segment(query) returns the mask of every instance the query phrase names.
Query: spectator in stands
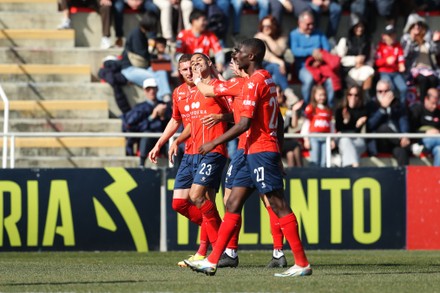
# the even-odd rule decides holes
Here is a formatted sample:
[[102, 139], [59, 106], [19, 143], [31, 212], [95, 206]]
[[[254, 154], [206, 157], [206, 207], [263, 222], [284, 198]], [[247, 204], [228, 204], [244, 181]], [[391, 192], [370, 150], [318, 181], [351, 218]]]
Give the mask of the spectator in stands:
[[284, 54], [287, 48], [287, 36], [283, 35], [280, 27], [277, 21], [273, 16], [270, 15], [263, 18], [259, 23], [258, 32], [254, 37], [260, 39], [266, 43], [266, 51], [263, 63], [264, 68], [271, 73], [275, 83], [280, 86], [287, 99], [287, 104], [289, 108], [298, 101], [298, 99], [291, 88], [288, 85], [286, 65], [284, 58]]
[[[401, 133], [403, 134], [409, 132], [409, 122], [405, 106], [402, 105], [398, 98], [396, 98], [392, 90], [390, 80], [379, 80], [376, 86], [376, 97], [374, 97], [372, 101], [367, 104], [368, 117], [367, 124], [367, 131], [374, 133]], [[386, 138], [376, 139], [369, 142], [369, 151], [371, 155], [375, 155], [379, 152], [386, 153], [391, 153], [396, 159], [399, 166], [404, 166], [409, 164], [410, 146], [410, 140], [403, 136], [400, 138]]]
[[[193, 9], [193, 2], [190, 0], [153, 0], [154, 4], [160, 9], [160, 16], [161, 30], [162, 36], [169, 41], [173, 41], [175, 38], [175, 31], [179, 32], [181, 30], [190, 28], [189, 16]], [[175, 22], [173, 18], [173, 11], [177, 11], [177, 21]], [[177, 23], [177, 28], [173, 30], [173, 23]]]
[[[321, 85], [315, 85], [312, 90], [310, 104], [305, 109], [304, 113], [309, 122], [309, 133], [328, 133], [332, 132], [331, 122], [332, 120], [332, 112], [327, 103], [327, 97], [325, 88]], [[304, 139], [304, 144], [306, 148], [310, 149], [310, 162], [311, 166], [326, 167], [326, 138], [316, 137], [312, 137]], [[334, 143], [332, 140], [332, 148]]]
[[[154, 78], [148, 78], [143, 83], [146, 101], [138, 104], [132, 109], [121, 116], [123, 124], [123, 132], [146, 132], [159, 133], [163, 132], [171, 116], [171, 108], [165, 103], [161, 102], [157, 99], [158, 85]], [[140, 166], [144, 167], [147, 156], [149, 150], [153, 148], [159, 138], [143, 137], [139, 139], [129, 137], [131, 138], [127, 138], [126, 147], [126, 154], [131, 156], [135, 155], [134, 150], [134, 144], [139, 140]]]
[[207, 20], [206, 15], [202, 10], [194, 9], [190, 15], [191, 28], [180, 32], [177, 37], [176, 46], [176, 59], [180, 59], [181, 54], [203, 53], [209, 57], [212, 50], [215, 55], [215, 64], [218, 71], [222, 72], [224, 67], [225, 57], [220, 43], [216, 35], [212, 32], [207, 30]]
[[246, 6], [250, 7], [254, 9], [258, 9], [258, 18], [260, 22], [267, 16], [269, 15], [269, 2], [266, 0], [231, 0], [232, 5], [234, 13], [234, 23], [232, 32], [234, 36], [240, 34], [241, 23], [241, 19], [243, 8]]
[[[290, 48], [295, 58], [294, 65], [295, 74], [297, 75], [302, 84], [302, 96], [306, 104], [308, 103], [312, 87], [314, 83], [313, 77], [310, 72], [306, 69], [305, 64], [306, 59], [311, 55], [319, 61], [319, 49], [323, 49], [330, 52], [330, 46], [326, 37], [318, 30], [314, 28], [314, 17], [312, 13], [307, 10], [299, 15], [298, 22], [298, 27], [290, 32]], [[333, 100], [334, 91], [330, 79], [325, 84], [329, 100]]]
[[[414, 132], [425, 133], [428, 135], [440, 133], [440, 116], [439, 91], [435, 88], [430, 88], [427, 93], [422, 102], [417, 103], [412, 106], [410, 110], [411, 116], [411, 125]], [[421, 139], [421, 141], [426, 149], [433, 154], [434, 159], [433, 164], [435, 166], [440, 166], [440, 138], [429, 137], [425, 137]]]
[[398, 90], [400, 102], [402, 103], [402, 106], [406, 106], [406, 97], [407, 89], [406, 80], [404, 76], [405, 68], [405, 62], [402, 48], [396, 37], [396, 32], [393, 25], [387, 25], [382, 35], [382, 39], [377, 46], [375, 60], [375, 64], [380, 75], [380, 80], [388, 80], [392, 86], [393, 90]]
[[[298, 125], [298, 112], [301, 108], [304, 101], [302, 100], [289, 107], [286, 102], [286, 98], [280, 86], [276, 86], [277, 94], [277, 100], [279, 105], [280, 111], [283, 117], [284, 121], [284, 132], [288, 133], [291, 128], [295, 129]], [[302, 167], [303, 165], [301, 146], [297, 139], [291, 138], [285, 138], [283, 143], [282, 154], [286, 159], [288, 167]]]
[[339, 40], [338, 44], [334, 49], [336, 54], [341, 57], [341, 62], [342, 66], [341, 71], [341, 75], [345, 84], [344, 88], [349, 88], [355, 85], [360, 86], [364, 92], [368, 92], [372, 86], [374, 71], [373, 67], [369, 65], [371, 50], [371, 41], [365, 31], [365, 22], [358, 16], [352, 13], [351, 18], [351, 26], [348, 32], [347, 37], [343, 37]]
[[[368, 114], [364, 104], [364, 98], [362, 88], [356, 85], [348, 87], [345, 97], [341, 106], [337, 108], [335, 114], [336, 132], [341, 133], [360, 133], [366, 124]], [[359, 167], [361, 154], [366, 151], [366, 144], [363, 138], [356, 137], [352, 138], [338, 138], [338, 147], [342, 160], [342, 167]]]
[[59, 0], [60, 8], [63, 13], [63, 18], [62, 22], [58, 27], [58, 29], [71, 29], [71, 21], [70, 17], [69, 6], [72, 5], [83, 7], [92, 8], [100, 14], [102, 24], [102, 28], [101, 49], [109, 49], [111, 46], [110, 38], [111, 34], [110, 28], [111, 26], [111, 20], [112, 0], [86, 0], [82, 1], [64, 0]]
[[342, 84], [339, 71], [340, 69], [340, 57], [332, 54], [322, 49], [318, 49], [314, 51], [313, 57], [312, 55], [306, 59], [305, 66], [309, 73], [312, 75], [314, 83], [316, 84], [325, 86], [328, 91], [328, 103], [330, 107], [334, 107], [334, 100], [335, 92], [342, 89]]
[[209, 30], [215, 33], [217, 37], [221, 40], [223, 47], [226, 43], [226, 34], [228, 31], [230, 8], [231, 0], [192, 0], [193, 2], [194, 9], [200, 10], [204, 12], [209, 26]]
[[124, 17], [124, 9], [128, 8], [135, 11], [139, 13], [144, 13], [148, 11], [152, 12], [158, 16], [160, 12], [157, 6], [153, 2], [152, 0], [114, 0], [114, 25], [115, 29], [116, 39], [115, 45], [118, 47], [123, 47], [123, 41], [124, 33], [123, 29]]
[[147, 33], [155, 31], [157, 24], [157, 17], [152, 13], [144, 13], [144, 15], [138, 27], [133, 30], [127, 40], [122, 56], [122, 70], [121, 72], [127, 80], [141, 87], [143, 86], [143, 81], [147, 78], [155, 78], [159, 86], [158, 98], [166, 103], [171, 100], [171, 91], [167, 72], [162, 70], [158, 71], [153, 71], [150, 65], [150, 55], [148, 45], [148, 40]]
[[439, 67], [437, 62], [437, 58], [440, 53], [440, 32], [437, 31], [433, 33], [430, 32], [425, 19], [416, 14], [411, 14], [409, 17], [404, 29], [404, 34], [401, 41], [403, 49], [406, 66], [410, 79], [413, 79], [419, 88], [420, 97], [426, 97], [428, 88], [435, 87], [439, 84]]
[[329, 23], [328, 21], [326, 36], [333, 39], [336, 34], [338, 29], [342, 11], [341, 5], [337, 1], [331, 0], [270, 0], [271, 10], [271, 14], [276, 18], [279, 23], [282, 23], [282, 14], [283, 10], [289, 13], [294, 13], [296, 18], [300, 16], [304, 11], [312, 11], [315, 18], [315, 23], [318, 28], [319, 26], [320, 15], [325, 13], [329, 15]]
[[[396, 15], [396, 10], [395, 8], [396, 2], [401, 2], [403, 1], [389, 0], [352, 0], [350, 4], [350, 9], [351, 13], [354, 13], [363, 17], [363, 19], [369, 19], [373, 20], [377, 19], [375, 14], [377, 13], [380, 16], [385, 17], [387, 24], [395, 25]], [[370, 25], [374, 25], [374, 20], [368, 24]], [[369, 33], [371, 33], [372, 29], [368, 28]]]

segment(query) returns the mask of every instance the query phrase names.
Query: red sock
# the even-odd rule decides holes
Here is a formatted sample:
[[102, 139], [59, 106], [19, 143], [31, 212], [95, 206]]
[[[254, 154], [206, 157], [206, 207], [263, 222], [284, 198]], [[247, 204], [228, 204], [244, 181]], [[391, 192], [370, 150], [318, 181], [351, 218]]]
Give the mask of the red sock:
[[276, 249], [283, 249], [283, 235], [279, 221], [279, 219], [270, 206], [268, 206], [267, 208], [266, 206], [269, 215], [271, 231], [273, 239], [273, 248]]
[[302, 243], [299, 237], [297, 221], [295, 216], [292, 211], [292, 213], [285, 216], [281, 218], [279, 218], [279, 222], [282, 230], [289, 244], [294, 255], [295, 264], [304, 267], [308, 265], [309, 263], [306, 256], [303, 248]]
[[241, 223], [241, 215], [232, 213], [226, 212], [222, 223], [218, 232], [218, 237], [217, 242], [208, 258], [211, 263], [215, 263], [217, 264], [229, 241], [237, 227], [238, 223]]
[[196, 252], [200, 255], [206, 256], [209, 245], [209, 241], [206, 229], [206, 225], [202, 224], [201, 226], [200, 237], [200, 245], [198, 251]]
[[192, 222], [198, 225], [202, 225], [202, 214], [198, 208], [192, 203], [186, 199], [177, 198], [172, 200], [172, 207], [175, 211], [189, 219]]
[[238, 245], [239, 235], [241, 229], [242, 223], [242, 221], [239, 221], [236, 225], [235, 229], [226, 247], [230, 249], [236, 250], [238, 249]]
[[204, 204], [200, 207], [200, 212], [201, 210], [204, 220], [205, 223], [206, 221], [206, 229], [209, 240], [209, 241], [214, 248], [218, 235], [218, 231], [221, 223], [221, 219], [219, 215], [216, 207], [212, 201], [208, 200], [206, 200]]

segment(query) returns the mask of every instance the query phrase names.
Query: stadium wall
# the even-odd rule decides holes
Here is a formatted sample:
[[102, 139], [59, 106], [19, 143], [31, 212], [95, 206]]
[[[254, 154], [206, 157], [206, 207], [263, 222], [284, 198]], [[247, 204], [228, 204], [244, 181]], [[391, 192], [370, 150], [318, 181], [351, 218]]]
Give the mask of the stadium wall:
[[[0, 251], [129, 250], [144, 252], [155, 250], [195, 250], [197, 243], [199, 229], [171, 209], [171, 202], [176, 169], [151, 170], [145, 169], [106, 168], [102, 169], [30, 169], [0, 170]], [[440, 229], [437, 216], [440, 212], [440, 168], [411, 166], [406, 168], [315, 168], [287, 169], [285, 179], [285, 194], [298, 218], [300, 232], [306, 249], [440, 249]], [[246, 204], [243, 213], [243, 223], [240, 239], [240, 249], [272, 249], [268, 214], [256, 193]], [[222, 216], [224, 212], [221, 187], [216, 203]]]

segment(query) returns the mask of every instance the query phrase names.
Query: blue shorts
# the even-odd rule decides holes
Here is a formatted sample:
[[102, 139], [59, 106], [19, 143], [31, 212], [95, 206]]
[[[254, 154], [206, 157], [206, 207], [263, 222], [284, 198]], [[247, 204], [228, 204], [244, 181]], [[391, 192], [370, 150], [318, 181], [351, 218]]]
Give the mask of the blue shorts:
[[213, 188], [218, 191], [221, 181], [223, 170], [226, 163], [226, 157], [218, 153], [211, 152], [203, 156], [198, 154], [193, 156], [193, 161], [194, 179], [193, 183], [211, 188]]
[[174, 186], [174, 189], [190, 189], [193, 182], [194, 175], [193, 177], [193, 159], [194, 155], [184, 154], [181, 161], [178, 171], [176, 175]]
[[246, 157], [244, 154], [244, 150], [242, 149], [237, 149], [233, 156], [231, 161], [228, 167], [225, 180], [225, 188], [231, 189], [232, 187], [238, 171], [241, 168], [246, 164]]
[[283, 178], [282, 171], [280, 165], [280, 154], [275, 152], [262, 152], [254, 154], [248, 154], [246, 159], [249, 172], [249, 174], [255, 186], [261, 194], [266, 194], [272, 191], [278, 190], [283, 188]]

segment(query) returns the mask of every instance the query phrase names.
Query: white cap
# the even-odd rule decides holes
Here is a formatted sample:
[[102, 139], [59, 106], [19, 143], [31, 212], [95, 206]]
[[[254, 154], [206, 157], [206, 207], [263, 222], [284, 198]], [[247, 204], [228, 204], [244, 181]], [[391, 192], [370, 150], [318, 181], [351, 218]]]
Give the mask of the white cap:
[[143, 88], [145, 89], [149, 87], [158, 87], [156, 80], [153, 78], [147, 78], [149, 79], [145, 79], [143, 83]]

